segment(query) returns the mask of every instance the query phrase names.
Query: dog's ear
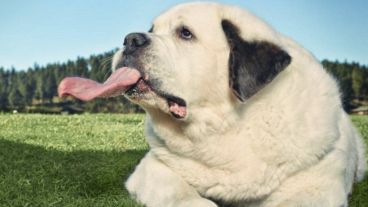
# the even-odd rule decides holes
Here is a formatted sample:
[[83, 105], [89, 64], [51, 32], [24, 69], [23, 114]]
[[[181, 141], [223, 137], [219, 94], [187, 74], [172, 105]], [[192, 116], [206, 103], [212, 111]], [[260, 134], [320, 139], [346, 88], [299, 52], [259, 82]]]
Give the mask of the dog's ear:
[[228, 42], [230, 50], [229, 61], [229, 74], [230, 86], [233, 90], [236, 96], [243, 102], [256, 93], [270, 82], [284, 69], [288, 66], [291, 61], [291, 58], [289, 54], [276, 45], [266, 41], [259, 41], [247, 42], [240, 37], [240, 32], [238, 28], [228, 20], [222, 20], [221, 24]]

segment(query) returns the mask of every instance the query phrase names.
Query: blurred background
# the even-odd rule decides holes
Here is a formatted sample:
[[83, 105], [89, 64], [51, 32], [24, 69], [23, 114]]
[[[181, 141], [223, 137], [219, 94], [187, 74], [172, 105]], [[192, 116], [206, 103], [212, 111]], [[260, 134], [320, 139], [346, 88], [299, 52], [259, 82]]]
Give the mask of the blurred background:
[[[124, 36], [130, 32], [147, 31], [150, 27], [153, 18], [172, 6], [186, 1], [160, 1], [156, 0], [144, 1], [82, 0], [78, 1], [66, 0], [54, 1], [40, 0], [26, 1], [14, 0], [0, 2], [0, 112], [50, 113], [57, 114], [61, 113], [106, 112], [126, 113], [141, 112], [140, 108], [130, 103], [122, 97], [94, 101], [85, 103], [71, 99], [58, 99], [56, 89], [60, 80], [66, 76], [79, 76], [91, 78], [98, 81], [103, 81], [110, 73], [111, 56], [122, 44]], [[360, 114], [368, 114], [368, 15], [366, 11], [368, 7], [368, 2], [363, 0], [346, 1], [338, 0], [301, 0], [297, 1], [287, 0], [276, 1], [268, 0], [250, 0], [246, 1], [222, 0], [217, 2], [240, 6], [248, 9], [265, 20], [277, 30], [286, 35], [291, 37], [314, 54], [331, 74], [336, 77], [340, 84], [344, 106], [348, 112]]]

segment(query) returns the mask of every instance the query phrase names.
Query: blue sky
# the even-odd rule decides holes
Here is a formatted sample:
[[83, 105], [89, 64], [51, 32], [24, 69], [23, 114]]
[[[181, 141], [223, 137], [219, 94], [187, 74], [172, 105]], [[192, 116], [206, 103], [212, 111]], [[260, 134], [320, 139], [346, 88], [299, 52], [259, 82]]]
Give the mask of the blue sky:
[[[0, 66], [7, 68], [13, 66], [19, 69], [25, 69], [36, 62], [42, 65], [48, 63], [65, 61], [69, 59], [74, 59], [78, 56], [87, 56], [107, 51], [122, 45], [123, 37], [130, 32], [139, 31], [147, 31], [151, 24], [151, 20], [169, 7], [184, 1], [180, 0], [161, 1], [157, 0], [137, 0], [133, 1], [103, 0], [10, 0], [0, 2]], [[363, 64], [368, 64], [368, 1], [364, 0], [259, 0], [220, 0], [219, 2], [236, 5], [247, 8], [264, 19], [279, 31], [291, 37], [315, 54], [316, 58], [344, 61], [357, 61]]]

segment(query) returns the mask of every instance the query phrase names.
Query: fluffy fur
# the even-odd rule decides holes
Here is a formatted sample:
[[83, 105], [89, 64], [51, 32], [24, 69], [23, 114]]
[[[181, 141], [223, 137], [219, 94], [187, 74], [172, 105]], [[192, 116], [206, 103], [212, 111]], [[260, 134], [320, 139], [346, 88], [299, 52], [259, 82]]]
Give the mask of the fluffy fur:
[[[238, 207], [269, 207], [304, 206], [344, 207], [348, 206], [347, 195], [351, 193], [354, 180], [361, 180], [365, 171], [364, 149], [362, 140], [354, 128], [348, 116], [341, 107], [340, 94], [336, 83], [326, 72], [318, 61], [310, 53], [290, 39], [280, 34], [254, 15], [240, 8], [212, 3], [191, 3], [174, 7], [154, 20], [152, 33], [145, 33], [151, 39], [151, 44], [139, 59], [151, 79], [159, 81], [161, 89], [184, 99], [187, 103], [188, 115], [183, 119], [177, 119], [171, 116], [166, 102], [154, 94], [146, 94], [144, 98], [135, 101], [147, 111], [146, 124], [146, 135], [151, 149], [136, 168], [126, 183], [127, 190], [141, 202], [149, 207], [215, 207], [219, 204]], [[292, 57], [291, 63], [269, 83], [254, 95], [241, 103], [229, 86], [229, 58], [230, 48], [220, 22], [224, 19], [229, 21], [237, 27], [243, 41], [267, 41], [283, 49]], [[192, 30], [195, 38], [189, 41], [180, 40], [177, 35], [176, 29], [184, 25]], [[114, 66], [121, 60], [121, 50], [114, 57]]]

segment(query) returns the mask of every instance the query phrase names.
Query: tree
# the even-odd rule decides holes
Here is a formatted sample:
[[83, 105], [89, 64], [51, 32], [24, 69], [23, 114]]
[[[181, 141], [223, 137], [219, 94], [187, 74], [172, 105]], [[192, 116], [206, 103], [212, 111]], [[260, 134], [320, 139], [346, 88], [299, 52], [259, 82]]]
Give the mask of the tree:
[[25, 99], [26, 105], [32, 105], [32, 103], [35, 93], [36, 86], [36, 82], [34, 72], [31, 68], [29, 69], [28, 70], [24, 81], [25, 89], [24, 97]]
[[88, 63], [84, 58], [78, 57], [76, 61], [76, 65], [75, 63], [76, 69], [76, 74], [79, 76], [84, 77], [88, 77]]
[[27, 92], [27, 87], [26, 83], [27, 79], [27, 75], [24, 71], [20, 71], [22, 72], [19, 72], [15, 75], [13, 88], [17, 88], [21, 95], [24, 99], [23, 101], [25, 106], [27, 103], [27, 98], [26, 100]]
[[18, 88], [14, 87], [13, 87], [10, 92], [8, 98], [9, 104], [12, 109], [17, 109], [17, 110], [25, 108], [24, 107], [24, 101], [23, 97]]
[[91, 69], [90, 74], [90, 78], [97, 81], [102, 81], [103, 78], [101, 72], [101, 60], [96, 56], [91, 56], [89, 61]]
[[47, 99], [49, 103], [53, 103], [52, 102], [53, 97], [56, 95], [57, 88], [56, 81], [54, 74], [52, 69], [51, 71], [52, 66], [48, 66], [45, 70], [43, 74], [43, 78], [44, 82], [42, 86], [42, 96], [43, 100]]
[[5, 110], [8, 104], [7, 101], [8, 93], [7, 95], [8, 82], [7, 78], [7, 74], [1, 66], [0, 69], [0, 111]]
[[363, 97], [363, 93], [362, 95], [363, 89], [363, 82], [364, 82], [363, 78], [364, 74], [363, 70], [356, 66], [352, 68], [352, 88], [354, 92], [354, 96], [358, 98], [359, 98]]
[[44, 74], [43, 70], [39, 69], [34, 70], [36, 71], [35, 77], [36, 87], [35, 91], [34, 98], [38, 100], [42, 103], [44, 98], [44, 90], [43, 92], [44, 86]]
[[362, 72], [363, 70], [363, 79], [362, 77], [363, 81], [361, 90], [361, 94], [363, 98], [363, 99], [368, 100], [368, 69], [367, 67], [363, 67]]

